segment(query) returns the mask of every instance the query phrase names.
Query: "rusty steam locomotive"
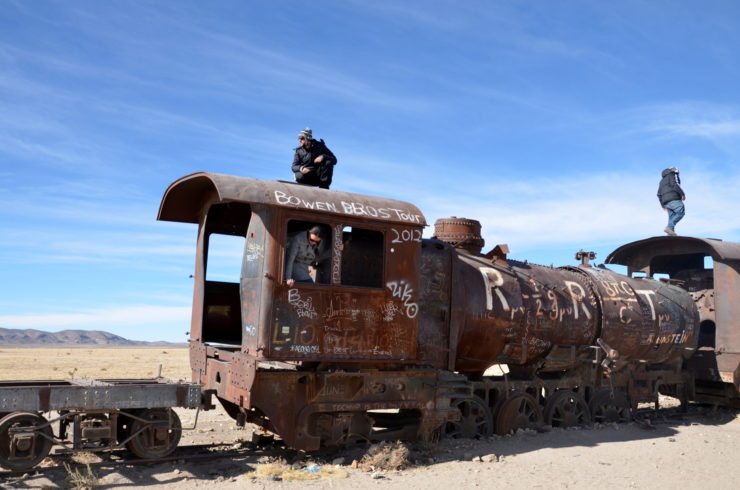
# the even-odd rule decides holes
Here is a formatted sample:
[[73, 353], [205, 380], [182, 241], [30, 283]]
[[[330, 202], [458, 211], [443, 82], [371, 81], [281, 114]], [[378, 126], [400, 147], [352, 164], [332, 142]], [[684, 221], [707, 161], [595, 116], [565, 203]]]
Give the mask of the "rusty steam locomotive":
[[[216, 398], [239, 424], [253, 423], [278, 435], [291, 447], [307, 450], [365, 440], [487, 436], [546, 424], [561, 427], [607, 421], [627, 421], [640, 402], [657, 404], [661, 391], [682, 399], [738, 404], [740, 384], [740, 334], [738, 305], [740, 244], [683, 237], [659, 237], [623, 246], [608, 257], [607, 262], [628, 265], [628, 276], [591, 264], [593, 253], [579, 252], [580, 265], [555, 268], [507, 259], [507, 245], [499, 245], [484, 254], [479, 222], [455, 217], [437, 221], [433, 239], [421, 238], [426, 219], [413, 204], [388, 199], [210, 173], [196, 173], [177, 180], [165, 192], [157, 219], [198, 224], [190, 346], [192, 384], [165, 387], [174, 391], [153, 401], [141, 394], [138, 406], [103, 400], [93, 406], [62, 407], [49, 402], [28, 405], [21, 423], [0, 422], [0, 464], [37, 458], [53, 435], [38, 411], [62, 410], [62, 426], [74, 423], [75, 445], [127, 446], [142, 457], [155, 457], [175, 450], [181, 428], [171, 406], [213, 408]], [[322, 228], [322, 262], [315, 268], [315, 282], [288, 285], [285, 278], [286, 246], [291, 237], [315, 226]], [[230, 281], [214, 272], [219, 244], [236, 240], [242, 255], [233, 261]], [[713, 269], [706, 268], [705, 257], [713, 259]], [[27, 383], [24, 388], [38, 390], [44, 388]]]

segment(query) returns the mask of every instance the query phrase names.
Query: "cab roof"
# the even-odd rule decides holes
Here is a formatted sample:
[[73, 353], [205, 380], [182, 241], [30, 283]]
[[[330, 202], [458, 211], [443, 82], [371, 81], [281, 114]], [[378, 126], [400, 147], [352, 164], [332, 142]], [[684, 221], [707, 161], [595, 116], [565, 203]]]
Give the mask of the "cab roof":
[[221, 203], [232, 202], [261, 204], [292, 209], [306, 210], [329, 215], [358, 217], [363, 219], [412, 226], [426, 226], [425, 217], [415, 205], [406, 202], [378, 197], [324, 189], [282, 181], [267, 181], [251, 178], [204, 172], [199, 172], [182, 177], [171, 184], [165, 192], [161, 202], [157, 220], [193, 223], [200, 223], [202, 203], [212, 199]]
[[685, 236], [667, 236], [663, 237], [654, 237], [625, 244], [613, 251], [606, 259], [606, 264], [616, 264], [625, 265], [635, 269], [642, 269], [649, 265], [654, 257], [699, 254], [710, 256], [715, 260], [722, 262], [740, 260], [740, 243], [723, 241], [718, 239], [689, 237]]

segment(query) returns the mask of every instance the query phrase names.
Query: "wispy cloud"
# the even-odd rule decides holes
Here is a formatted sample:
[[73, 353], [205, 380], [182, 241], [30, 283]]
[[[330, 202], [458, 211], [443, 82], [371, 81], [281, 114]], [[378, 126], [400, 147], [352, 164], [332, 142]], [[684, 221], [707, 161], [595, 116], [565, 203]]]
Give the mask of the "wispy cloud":
[[688, 137], [699, 137], [713, 140], [740, 136], [740, 105], [722, 104], [722, 105], [700, 101], [677, 101], [669, 103], [648, 105], [634, 108], [623, 113], [625, 123], [630, 120], [634, 130], [666, 136], [679, 138]]
[[[475, 185], [467, 186], [468, 192], [459, 187], [446, 194], [437, 194], [435, 200], [423, 199], [422, 209], [429, 220], [455, 215], [476, 219], [482, 222], [484, 236], [489, 244], [506, 243], [515, 245], [518, 250], [538, 248], [551, 244], [623, 243], [650, 236], [661, 235], [667, 219], [655, 196], [659, 179], [657, 175], [643, 174], [625, 175], [606, 173], [586, 176], [577, 181], [552, 178], [537, 178], [525, 184], [512, 184], [502, 183], [485, 186]], [[687, 194], [687, 215], [678, 227], [680, 234], [699, 236], [718, 236], [733, 240], [740, 240], [740, 217], [727, 202], [733, 202], [735, 190], [740, 183], [740, 173], [729, 175], [717, 174], [708, 169], [695, 168], [685, 172], [683, 186]]]

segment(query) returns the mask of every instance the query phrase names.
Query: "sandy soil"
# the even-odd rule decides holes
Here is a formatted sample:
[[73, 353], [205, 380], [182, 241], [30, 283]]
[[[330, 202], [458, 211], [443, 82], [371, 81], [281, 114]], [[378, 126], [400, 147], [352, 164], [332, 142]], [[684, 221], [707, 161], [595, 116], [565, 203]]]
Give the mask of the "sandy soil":
[[[740, 411], [693, 406], [686, 415], [673, 408], [665, 410], [647, 422], [597, 426], [592, 429], [558, 430], [542, 433], [529, 431], [506, 437], [494, 437], [484, 440], [447, 440], [431, 445], [410, 445], [394, 444], [366, 446], [308, 455], [285, 449], [277, 441], [254, 443], [252, 430], [239, 430], [221, 409], [200, 413], [197, 428], [184, 432], [176, 455], [200, 454], [206, 451], [202, 444], [220, 443], [218, 451], [238, 454], [200, 462], [177, 461], [157, 464], [92, 467], [94, 479], [101, 488], [145, 488], [154, 486], [172, 489], [206, 488], [216, 485], [220, 488], [299, 489], [308, 488], [402, 489], [533, 488], [620, 489], [627, 488], [676, 489], [691, 488], [734, 489], [740, 480]], [[68, 474], [63, 470], [44, 469], [43, 465], [57, 464], [69, 457], [58, 456], [43, 463], [41, 468], [22, 477], [0, 479], [0, 488], [64, 488]], [[69, 356], [39, 349], [19, 356], [28, 355], [57, 362]], [[196, 411], [178, 410], [184, 427], [192, 427]], [[99, 455], [81, 454], [73, 458], [79, 463], [100, 461]], [[164, 355], [168, 362], [180, 356], [187, 371], [186, 353], [169, 352]], [[132, 359], [131, 353], [142, 349], [115, 349], [125, 359]], [[1, 360], [16, 349], [2, 349]], [[116, 376], [115, 370], [109, 369], [104, 376]], [[115, 459], [116, 455], [102, 455], [103, 460]], [[77, 467], [83, 474], [87, 471], [83, 463]], [[112, 357], [112, 349], [104, 349], [108, 358]]]
[[71, 378], [151, 378], [157, 375], [160, 364], [162, 367], [162, 376], [174, 379], [190, 379], [188, 348], [88, 348], [84, 347], [74, 348], [14, 348], [0, 347], [0, 380], [8, 380], [21, 379], [52, 380]]

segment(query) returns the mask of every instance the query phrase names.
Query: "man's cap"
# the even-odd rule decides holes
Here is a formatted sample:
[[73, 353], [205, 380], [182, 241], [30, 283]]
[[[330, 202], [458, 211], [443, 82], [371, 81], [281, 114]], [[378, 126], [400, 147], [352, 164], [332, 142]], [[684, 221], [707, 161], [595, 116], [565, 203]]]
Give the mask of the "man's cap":
[[321, 239], [323, 234], [321, 227], [317, 226], [319, 225], [314, 225], [308, 230], [309, 234], [312, 234], [317, 236]]
[[676, 167], [671, 167], [670, 170], [674, 173], [679, 173], [679, 169]]
[[298, 136], [301, 137], [302, 137], [308, 140], [312, 140], [312, 130], [309, 128], [307, 128], [299, 132]]

